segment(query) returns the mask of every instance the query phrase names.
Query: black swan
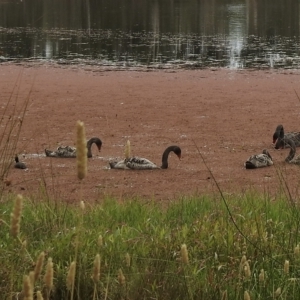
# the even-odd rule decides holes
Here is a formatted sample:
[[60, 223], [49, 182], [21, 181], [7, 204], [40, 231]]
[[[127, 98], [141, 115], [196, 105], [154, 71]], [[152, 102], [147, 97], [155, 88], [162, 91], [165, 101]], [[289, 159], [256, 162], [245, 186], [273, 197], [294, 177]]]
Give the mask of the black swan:
[[290, 151], [288, 155], [285, 160], [287, 162], [300, 165], [300, 155], [296, 157], [295, 158], [296, 150], [296, 145], [294, 139], [290, 138], [286, 135], [285, 136], [283, 131], [281, 131], [279, 137], [276, 142], [275, 147], [275, 149], [282, 149], [288, 146], [289, 148], [290, 146]]
[[245, 168], [248, 169], [252, 169], [270, 166], [273, 165], [273, 161], [271, 156], [267, 150], [265, 148], [262, 153], [250, 156], [246, 162], [244, 164]]
[[[283, 125], [278, 125], [273, 135], [273, 144], [276, 144], [277, 141], [281, 134], [281, 137], [283, 132], [283, 136], [293, 140], [295, 144], [295, 147], [299, 147], [300, 145], [300, 132], [292, 132], [284, 133], [284, 130]], [[287, 144], [284, 144], [283, 148], [286, 148], [291, 146]]]
[[[60, 146], [54, 151], [46, 149], [45, 148], [45, 152], [46, 156], [51, 157], [71, 158], [75, 158], [76, 156], [76, 149], [75, 147], [67, 146]], [[94, 137], [87, 141], [87, 156], [88, 158], [92, 157], [92, 153], [91, 148], [93, 143], [95, 143], [100, 153], [102, 142], [99, 138]]]
[[15, 157], [15, 163], [14, 167], [20, 169], [27, 169], [27, 167], [25, 163], [19, 161], [19, 159], [17, 155]]
[[143, 158], [135, 157], [129, 157], [117, 162], [109, 162], [111, 169], [132, 169], [137, 170], [158, 169], [167, 169], [168, 167], [168, 158], [169, 154], [173, 151], [177, 156], [180, 160], [181, 158], [181, 151], [180, 147], [176, 146], [170, 146], [163, 152], [162, 159], [162, 163], [161, 167], [158, 166], [152, 162], [147, 159]]

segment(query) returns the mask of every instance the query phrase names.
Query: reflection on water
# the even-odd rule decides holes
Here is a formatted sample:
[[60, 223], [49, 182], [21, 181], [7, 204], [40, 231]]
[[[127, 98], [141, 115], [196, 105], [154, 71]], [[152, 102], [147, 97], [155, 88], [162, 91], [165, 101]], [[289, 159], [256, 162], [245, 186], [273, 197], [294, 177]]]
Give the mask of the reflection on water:
[[53, 61], [66, 64], [87, 64], [123, 68], [133, 67], [168, 68], [180, 67], [191, 68], [217, 67], [244, 68], [300, 68], [300, 43], [299, 39], [300, 23], [300, 0], [268, 0], [264, 1], [254, 0], [241, 1], [225, 0], [155, 0], [151, 1], [95, 0], [34, 0], [28, 1], [8, 0], [0, 3], [0, 61], [16, 60]]
[[230, 59], [229, 66], [232, 68], [243, 68], [243, 63], [241, 55], [243, 47], [245, 47], [244, 42], [244, 38], [247, 35], [246, 30], [246, 4], [227, 5], [229, 28], [229, 32], [228, 36], [229, 44], [229, 53]]

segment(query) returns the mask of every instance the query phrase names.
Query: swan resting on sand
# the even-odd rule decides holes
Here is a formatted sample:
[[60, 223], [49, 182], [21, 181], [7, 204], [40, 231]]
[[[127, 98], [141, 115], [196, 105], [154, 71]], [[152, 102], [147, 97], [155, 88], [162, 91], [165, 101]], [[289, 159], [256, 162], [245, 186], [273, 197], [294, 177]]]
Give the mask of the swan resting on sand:
[[261, 154], [258, 154], [250, 156], [246, 162], [244, 164], [245, 168], [248, 169], [252, 169], [265, 167], [273, 165], [273, 161], [271, 156], [267, 150], [265, 149], [264, 149]]
[[129, 157], [117, 162], [109, 162], [111, 169], [129, 169], [138, 170], [159, 169], [167, 169], [168, 167], [168, 159], [170, 152], [174, 152], [180, 160], [181, 158], [181, 151], [180, 147], [176, 146], [170, 146], [164, 150], [162, 157], [162, 164], [160, 167], [155, 164], [149, 160], [145, 158], [135, 157]]
[[[67, 146], [59, 146], [56, 150], [52, 151], [52, 150], [45, 149], [45, 153], [47, 157], [51, 157], [70, 158], [75, 158], [76, 156], [77, 151], [75, 147]], [[90, 158], [92, 157], [92, 153], [91, 148], [93, 143], [94, 144], [95, 143], [97, 147], [99, 152], [101, 151], [102, 141], [98, 138], [94, 137], [87, 141], [87, 157]]]

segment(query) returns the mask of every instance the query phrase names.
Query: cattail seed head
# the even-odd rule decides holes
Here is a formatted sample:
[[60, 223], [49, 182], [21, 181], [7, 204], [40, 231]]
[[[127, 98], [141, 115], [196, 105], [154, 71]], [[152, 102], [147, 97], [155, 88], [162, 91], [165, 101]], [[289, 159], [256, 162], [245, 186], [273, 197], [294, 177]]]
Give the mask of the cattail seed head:
[[294, 254], [295, 256], [299, 256], [300, 252], [299, 243], [294, 249]]
[[100, 277], [100, 271], [101, 259], [99, 254], [97, 254], [94, 261], [94, 266], [92, 280], [93, 278], [94, 283], [97, 283], [99, 281]]
[[37, 291], [36, 296], [37, 296], [37, 300], [43, 300], [43, 297], [41, 292], [39, 291]]
[[76, 271], [76, 263], [77, 262], [73, 261], [70, 266], [69, 271], [68, 273], [66, 282], [68, 290], [71, 290], [74, 284]]
[[21, 247], [22, 249], [26, 249], [27, 245], [27, 240], [23, 240], [25, 241], [22, 241]]
[[182, 244], [180, 253], [181, 255], [181, 262], [184, 264], [188, 264], [189, 262], [188, 252], [186, 244]]
[[30, 276], [25, 275], [23, 278], [23, 288], [24, 300], [33, 300], [33, 289], [31, 281], [29, 277]]
[[51, 256], [50, 258], [49, 256], [46, 268], [46, 271], [43, 279], [46, 286], [49, 291], [52, 289], [53, 285], [53, 264]]
[[125, 258], [127, 268], [128, 267], [130, 267], [131, 263], [131, 258], [129, 253], [126, 253]]
[[289, 260], [285, 260], [284, 267], [284, 273], [287, 274], [289, 273]]
[[245, 262], [246, 264], [247, 260], [246, 255], [243, 255], [240, 262], [239, 269], [239, 270], [241, 274], [244, 270]]
[[278, 288], [277, 289], [274, 294], [275, 298], [279, 297], [281, 294], [281, 288], [280, 287]]
[[103, 240], [102, 235], [99, 235], [97, 244], [98, 244], [99, 247], [102, 247], [103, 245]]
[[34, 275], [34, 271], [30, 271], [29, 274], [29, 278], [32, 286], [34, 289], [34, 282], [35, 284]]
[[118, 273], [118, 280], [120, 285], [124, 285], [125, 283], [125, 277], [121, 268], [120, 270], [119, 268]]
[[21, 217], [23, 202], [23, 198], [21, 195], [17, 195], [17, 198], [16, 198], [13, 211], [11, 215], [11, 225], [10, 230], [11, 234], [13, 237], [17, 237], [20, 231], [20, 225]]
[[77, 121], [77, 140], [76, 145], [77, 151], [76, 155], [77, 159], [77, 175], [80, 180], [81, 180], [86, 177], [87, 171], [87, 150], [86, 143], [85, 130], [84, 123], [80, 121]]
[[250, 296], [247, 290], [246, 292], [245, 290], [244, 295], [244, 300], [251, 300]]
[[247, 246], [245, 241], [244, 240], [242, 247], [242, 251], [243, 255], [245, 255], [247, 251]]
[[214, 257], [216, 262], [217, 260], [218, 262], [218, 254], [215, 252]]
[[83, 212], [85, 209], [85, 205], [84, 201], [80, 201], [80, 207]]
[[130, 142], [128, 139], [127, 142], [125, 146], [125, 151], [124, 155], [125, 153], [125, 158], [130, 158], [131, 156], [131, 147]]
[[250, 279], [251, 275], [251, 271], [250, 266], [247, 260], [244, 264], [244, 274], [246, 278], [246, 279]]
[[36, 263], [34, 271], [34, 282], [32, 283], [35, 283], [36, 279], [37, 281], [41, 273], [44, 261], [45, 256], [44, 252], [41, 252], [36, 262]]
[[265, 281], [265, 273], [264, 269], [261, 269], [259, 276], [259, 281], [262, 285]]
[[247, 260], [246, 255], [243, 255], [241, 259], [240, 265], [241, 263], [242, 267]]

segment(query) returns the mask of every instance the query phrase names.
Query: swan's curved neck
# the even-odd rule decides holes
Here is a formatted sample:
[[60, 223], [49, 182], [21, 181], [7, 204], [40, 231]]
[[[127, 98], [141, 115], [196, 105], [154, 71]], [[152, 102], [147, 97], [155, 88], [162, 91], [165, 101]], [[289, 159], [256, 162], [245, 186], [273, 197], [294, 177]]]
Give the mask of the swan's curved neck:
[[98, 138], [92, 138], [88, 141], [87, 142], [87, 157], [90, 158], [92, 157], [92, 153], [91, 148], [93, 143], [95, 143], [97, 146], [99, 151], [100, 151], [102, 143], [100, 139]]
[[285, 138], [284, 140], [286, 144], [288, 144], [290, 147], [290, 151], [288, 156], [285, 160], [285, 161], [290, 162], [294, 157], [296, 152], [296, 148], [295, 144], [293, 140], [288, 138]]
[[93, 143], [96, 143], [94, 139], [89, 139], [91, 140], [87, 141], [87, 157], [90, 158], [92, 157], [92, 153], [91, 148]]
[[93, 143], [90, 139], [87, 143], [87, 157], [90, 158], [92, 157], [92, 154], [91, 147]]
[[273, 135], [273, 143], [275, 143], [278, 138], [281, 137], [283, 138], [284, 134], [284, 130], [282, 125], [278, 125], [276, 129], [274, 134]]
[[167, 169], [168, 167], [168, 158], [171, 151], [174, 151], [174, 146], [169, 146], [163, 153], [162, 158], [162, 162], [161, 169]]

